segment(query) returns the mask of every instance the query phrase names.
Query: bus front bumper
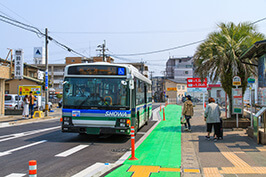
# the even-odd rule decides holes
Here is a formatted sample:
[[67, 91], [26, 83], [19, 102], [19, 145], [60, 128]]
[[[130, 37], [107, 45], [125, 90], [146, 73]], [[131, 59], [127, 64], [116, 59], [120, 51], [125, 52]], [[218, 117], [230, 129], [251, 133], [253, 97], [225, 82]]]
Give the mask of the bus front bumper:
[[74, 133], [87, 134], [92, 134], [96, 135], [101, 134], [119, 134], [130, 135], [130, 127], [81, 127], [68, 125], [64, 125], [61, 127], [61, 131], [64, 132]]

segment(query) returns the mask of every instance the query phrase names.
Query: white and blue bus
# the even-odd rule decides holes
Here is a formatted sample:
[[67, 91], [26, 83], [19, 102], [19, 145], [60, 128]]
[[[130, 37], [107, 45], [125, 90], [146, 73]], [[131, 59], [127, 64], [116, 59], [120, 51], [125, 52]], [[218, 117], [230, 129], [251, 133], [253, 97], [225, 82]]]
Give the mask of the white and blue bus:
[[130, 135], [130, 126], [134, 126], [136, 131], [141, 127], [147, 123], [152, 113], [152, 100], [151, 81], [140, 73], [134, 66], [127, 64], [114, 64], [103, 62], [97, 63], [86, 63], [67, 65], [64, 72], [63, 93], [62, 126], [62, 132], [74, 132], [82, 134], [123, 134]]

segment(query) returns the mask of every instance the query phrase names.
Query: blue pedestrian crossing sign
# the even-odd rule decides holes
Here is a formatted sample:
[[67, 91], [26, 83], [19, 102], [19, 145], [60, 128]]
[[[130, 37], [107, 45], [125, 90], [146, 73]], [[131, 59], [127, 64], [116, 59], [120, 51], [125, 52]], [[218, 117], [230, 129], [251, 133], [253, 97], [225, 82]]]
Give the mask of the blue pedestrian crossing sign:
[[118, 75], [125, 75], [125, 68], [118, 68]]

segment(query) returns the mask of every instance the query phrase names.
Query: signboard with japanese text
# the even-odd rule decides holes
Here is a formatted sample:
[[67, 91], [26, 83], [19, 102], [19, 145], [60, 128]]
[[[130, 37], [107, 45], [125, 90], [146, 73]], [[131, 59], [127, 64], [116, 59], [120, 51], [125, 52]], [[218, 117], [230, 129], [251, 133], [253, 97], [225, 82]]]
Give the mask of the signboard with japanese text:
[[238, 76], [234, 76], [233, 79], [233, 86], [240, 86], [241, 84], [241, 78]]
[[242, 114], [243, 112], [243, 103], [242, 88], [232, 88], [233, 105], [232, 108], [233, 108], [232, 111], [233, 114]]
[[26, 86], [18, 86], [18, 95], [21, 96], [29, 95], [30, 93], [28, 92], [32, 91], [32, 94], [35, 96], [41, 96], [41, 90], [42, 86], [35, 86], [37, 85], [33, 86], [28, 85]]
[[187, 78], [187, 88], [207, 88], [207, 80], [206, 77], [202, 83], [200, 78]]
[[14, 69], [14, 78], [17, 79], [23, 79], [23, 74], [24, 66], [23, 62], [24, 64], [23, 57], [23, 50], [21, 49], [17, 49], [19, 50], [15, 50]]
[[166, 91], [177, 91], [177, 88], [175, 87], [170, 87], [166, 89], [168, 90]]

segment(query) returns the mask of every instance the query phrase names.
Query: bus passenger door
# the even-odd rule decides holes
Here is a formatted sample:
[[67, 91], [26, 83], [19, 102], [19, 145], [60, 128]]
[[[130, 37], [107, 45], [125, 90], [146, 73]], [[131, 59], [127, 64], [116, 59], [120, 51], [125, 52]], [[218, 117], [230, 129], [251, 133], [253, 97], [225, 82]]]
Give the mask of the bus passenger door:
[[147, 98], [147, 87], [145, 83], [144, 88], [144, 96], [145, 104], [144, 108], [145, 106], [144, 115], [144, 122], [146, 125], [146, 123], [148, 119], [148, 113], [147, 109], [148, 111]]

